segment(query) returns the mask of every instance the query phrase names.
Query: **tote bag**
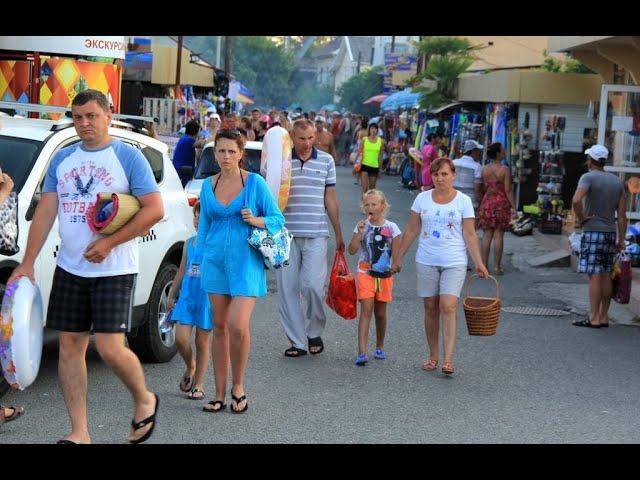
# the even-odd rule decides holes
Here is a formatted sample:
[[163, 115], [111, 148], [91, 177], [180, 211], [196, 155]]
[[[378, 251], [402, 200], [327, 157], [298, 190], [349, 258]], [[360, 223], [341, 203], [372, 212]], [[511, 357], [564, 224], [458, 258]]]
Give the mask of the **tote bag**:
[[613, 300], [621, 304], [627, 304], [630, 302], [632, 278], [631, 261], [629, 255], [625, 252], [621, 252], [616, 257], [613, 270], [611, 274], [613, 287], [612, 296]]
[[343, 250], [337, 250], [334, 259], [333, 266], [330, 273], [329, 284], [326, 299], [326, 304], [339, 315], [346, 320], [351, 320], [357, 318], [357, 300], [356, 281], [354, 275], [350, 272]]

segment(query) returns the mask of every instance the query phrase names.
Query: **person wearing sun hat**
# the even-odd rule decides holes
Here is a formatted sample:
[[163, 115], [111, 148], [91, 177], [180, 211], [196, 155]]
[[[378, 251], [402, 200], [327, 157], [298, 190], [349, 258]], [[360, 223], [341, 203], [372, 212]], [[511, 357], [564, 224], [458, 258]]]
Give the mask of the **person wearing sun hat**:
[[604, 171], [604, 167], [609, 155], [608, 148], [597, 144], [585, 150], [589, 171], [580, 177], [572, 202], [576, 220], [576, 228], [582, 227], [578, 268], [578, 273], [587, 273], [589, 278], [589, 294], [590, 310], [587, 318], [573, 322], [575, 326], [598, 328], [609, 326], [608, 312], [612, 295], [611, 273], [617, 252], [625, 249], [625, 237], [627, 225], [626, 212], [626, 194], [623, 182], [617, 175]]

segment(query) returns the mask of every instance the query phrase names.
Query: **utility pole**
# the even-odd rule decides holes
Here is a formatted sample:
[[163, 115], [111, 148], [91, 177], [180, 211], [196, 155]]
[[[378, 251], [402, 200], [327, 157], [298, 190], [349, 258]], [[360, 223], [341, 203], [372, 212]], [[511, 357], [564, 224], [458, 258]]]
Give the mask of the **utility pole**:
[[222, 38], [221, 36], [217, 36], [216, 55], [216, 60], [215, 67], [219, 69], [221, 68], [221, 44]]
[[230, 81], [233, 71], [233, 36], [225, 36], [225, 47], [224, 68], [226, 76]]
[[182, 56], [183, 40], [183, 36], [178, 36], [177, 58], [176, 75], [175, 85], [177, 89], [180, 89], [181, 83], [181, 62]]

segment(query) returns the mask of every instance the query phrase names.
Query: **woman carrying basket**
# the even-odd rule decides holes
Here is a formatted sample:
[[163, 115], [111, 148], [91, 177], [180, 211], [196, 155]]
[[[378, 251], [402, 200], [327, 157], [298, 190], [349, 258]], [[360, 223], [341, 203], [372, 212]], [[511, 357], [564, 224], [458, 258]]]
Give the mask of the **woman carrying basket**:
[[466, 277], [467, 249], [476, 267], [477, 276], [487, 278], [489, 274], [481, 258], [479, 244], [476, 234], [474, 209], [470, 198], [452, 187], [455, 176], [455, 164], [445, 156], [435, 160], [430, 167], [434, 188], [417, 194], [410, 211], [410, 215], [400, 247], [394, 255], [391, 273], [398, 273], [401, 269], [404, 255], [419, 234], [419, 242], [416, 254], [417, 294], [422, 297], [425, 312], [424, 322], [429, 352], [428, 360], [422, 365], [423, 370], [432, 371], [437, 369], [439, 358], [439, 335], [441, 322], [443, 334], [443, 354], [442, 373], [449, 375], [454, 373], [453, 357], [457, 331], [457, 315], [458, 299]]

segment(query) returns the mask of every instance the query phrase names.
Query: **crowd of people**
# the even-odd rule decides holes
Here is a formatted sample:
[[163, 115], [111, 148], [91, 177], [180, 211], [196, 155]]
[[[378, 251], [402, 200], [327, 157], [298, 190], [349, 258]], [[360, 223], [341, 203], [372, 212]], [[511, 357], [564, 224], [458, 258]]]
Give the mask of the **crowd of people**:
[[[192, 218], [197, 232], [184, 246], [181, 263], [168, 298], [177, 325], [176, 339], [185, 370], [177, 385], [192, 400], [205, 399], [204, 380], [213, 356], [214, 398], [202, 407], [207, 414], [225, 410], [229, 393], [231, 413], [242, 414], [248, 410], [248, 397], [244, 381], [250, 353], [250, 322], [258, 299], [267, 294], [267, 277], [261, 254], [245, 241], [252, 226], [275, 233], [284, 226], [293, 234], [288, 265], [276, 271], [279, 317], [289, 346], [283, 352], [289, 358], [320, 354], [326, 349], [322, 337], [326, 327], [325, 294], [329, 241], [333, 232], [336, 250], [346, 249], [340, 222], [336, 166], [350, 163], [350, 150], [361, 156], [362, 218], [355, 224], [347, 253], [358, 256], [357, 288], [360, 311], [355, 365], [364, 366], [368, 361], [370, 318], [375, 317], [375, 359], [386, 360], [385, 340], [388, 304], [393, 298], [393, 276], [401, 273], [406, 254], [415, 241], [416, 293], [422, 302], [428, 351], [422, 369], [453, 375], [458, 303], [471, 258], [476, 276], [487, 278], [490, 244], [494, 243], [494, 273], [501, 275], [502, 236], [515, 209], [509, 170], [500, 164], [505, 148], [497, 142], [487, 148], [490, 162], [482, 168], [477, 160], [483, 147], [475, 141], [466, 141], [461, 159], [452, 160], [437, 153], [439, 137], [433, 134], [424, 155], [426, 172], [421, 172], [422, 189], [412, 202], [404, 229], [386, 218], [390, 206], [383, 191], [376, 189], [384, 144], [376, 123], [335, 114], [329, 127], [324, 116], [299, 114], [289, 125], [289, 115], [263, 115], [255, 109], [245, 120], [231, 115], [223, 120], [213, 111], [203, 132], [197, 122], [186, 124], [184, 144], [194, 150], [212, 140], [220, 172], [205, 181]], [[128, 439], [133, 444], [148, 441], [154, 430], [160, 399], [148, 389], [139, 359], [124, 345], [138, 265], [136, 238], [164, 216], [163, 206], [150, 166], [141, 153], [108, 136], [111, 113], [105, 96], [93, 89], [79, 93], [72, 102], [72, 118], [81, 142], [57, 152], [47, 172], [41, 199], [35, 211], [23, 262], [15, 268], [8, 283], [24, 275], [35, 283], [34, 262], [56, 218], [60, 225], [61, 245], [47, 313], [47, 327], [60, 331], [59, 379], [72, 430], [57, 443], [91, 443], [87, 414], [88, 377], [85, 357], [91, 330], [100, 356], [131, 393], [134, 409]], [[581, 179], [573, 203], [577, 215], [589, 228], [581, 249], [580, 269], [590, 275], [591, 316], [577, 326], [605, 327], [611, 292], [609, 274], [617, 245], [615, 227], [609, 219], [623, 208], [621, 187], [602, 171], [605, 149], [588, 151], [592, 171]], [[121, 173], [115, 188], [135, 194], [142, 207], [126, 226], [110, 236], [94, 236], [84, 223], [70, 223], [58, 204], [70, 188], [64, 180], [70, 171], [89, 161]], [[281, 212], [262, 175], [242, 169], [245, 143], [276, 124], [289, 130], [292, 142], [291, 186], [286, 208]], [[0, 405], [0, 423], [20, 418], [24, 408]], [[0, 186], [0, 202], [14, 186], [6, 173]], [[615, 200], [603, 201], [602, 192], [615, 192]], [[191, 151], [177, 167], [191, 166]], [[192, 327], [196, 328], [195, 353], [191, 346]], [[481, 248], [475, 228], [484, 230]], [[625, 237], [622, 223], [617, 234]]]

